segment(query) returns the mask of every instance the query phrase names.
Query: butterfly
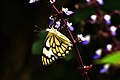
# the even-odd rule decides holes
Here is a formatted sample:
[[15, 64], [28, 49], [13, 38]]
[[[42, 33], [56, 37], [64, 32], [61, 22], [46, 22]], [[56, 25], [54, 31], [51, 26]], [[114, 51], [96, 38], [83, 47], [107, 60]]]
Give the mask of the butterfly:
[[56, 30], [58, 29], [50, 28], [52, 29], [48, 28], [45, 30], [48, 31], [47, 37], [46, 37], [43, 49], [42, 61], [43, 65], [48, 65], [58, 59], [63, 57], [67, 54], [69, 54], [69, 52], [72, 48], [73, 45], [71, 41], [64, 35], [58, 31]]

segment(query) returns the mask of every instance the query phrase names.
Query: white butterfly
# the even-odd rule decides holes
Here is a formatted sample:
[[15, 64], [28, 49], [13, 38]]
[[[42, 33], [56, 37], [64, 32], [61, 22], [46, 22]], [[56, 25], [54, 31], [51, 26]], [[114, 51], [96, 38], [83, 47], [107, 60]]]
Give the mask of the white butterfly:
[[60, 58], [64, 57], [67, 53], [68, 54], [71, 49], [71, 48], [73, 45], [71, 41], [64, 35], [58, 31], [57, 30], [57, 29], [52, 28], [50, 29], [46, 29], [47, 32], [48, 30], [48, 34], [45, 40], [45, 44], [44, 45], [42, 59], [43, 65], [48, 65], [57, 59]]

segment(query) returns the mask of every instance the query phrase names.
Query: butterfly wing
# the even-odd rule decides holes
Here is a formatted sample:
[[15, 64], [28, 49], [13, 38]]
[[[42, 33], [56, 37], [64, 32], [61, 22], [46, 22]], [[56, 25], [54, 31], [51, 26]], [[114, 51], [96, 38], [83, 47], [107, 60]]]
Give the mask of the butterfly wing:
[[64, 57], [67, 53], [68, 54], [71, 49], [72, 45], [70, 40], [65, 36], [61, 33], [57, 31], [51, 33], [50, 31], [48, 34], [45, 41], [45, 45], [43, 49], [43, 53], [42, 58], [43, 65], [47, 65], [51, 63], [57, 59], [60, 58]]

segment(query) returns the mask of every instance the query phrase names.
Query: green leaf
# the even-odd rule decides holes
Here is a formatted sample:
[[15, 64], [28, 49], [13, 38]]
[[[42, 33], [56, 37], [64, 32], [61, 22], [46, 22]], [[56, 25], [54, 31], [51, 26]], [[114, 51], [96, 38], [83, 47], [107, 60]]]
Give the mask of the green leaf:
[[42, 53], [42, 50], [44, 45], [44, 41], [46, 37], [47, 33], [45, 30], [41, 30], [43, 31], [40, 31], [38, 37], [39, 35], [39, 40], [35, 41], [32, 46], [32, 53], [34, 54], [38, 54]]
[[115, 51], [117, 52], [114, 52], [106, 56], [101, 59], [95, 61], [96, 64], [100, 64], [109, 63], [115, 65], [116, 65], [120, 64], [120, 51]]

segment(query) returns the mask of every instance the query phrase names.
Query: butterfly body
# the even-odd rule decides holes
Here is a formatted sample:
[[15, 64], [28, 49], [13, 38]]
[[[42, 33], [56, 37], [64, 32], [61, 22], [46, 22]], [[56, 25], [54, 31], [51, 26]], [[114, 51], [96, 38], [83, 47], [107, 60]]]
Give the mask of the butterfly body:
[[48, 30], [48, 34], [45, 40], [45, 46], [44, 44], [42, 59], [43, 65], [48, 65], [59, 58], [61, 58], [65, 56], [67, 54], [68, 54], [71, 49], [72, 45], [71, 41], [64, 35], [58, 31], [57, 30], [57, 29], [52, 28], [50, 29], [46, 29], [47, 32]]

